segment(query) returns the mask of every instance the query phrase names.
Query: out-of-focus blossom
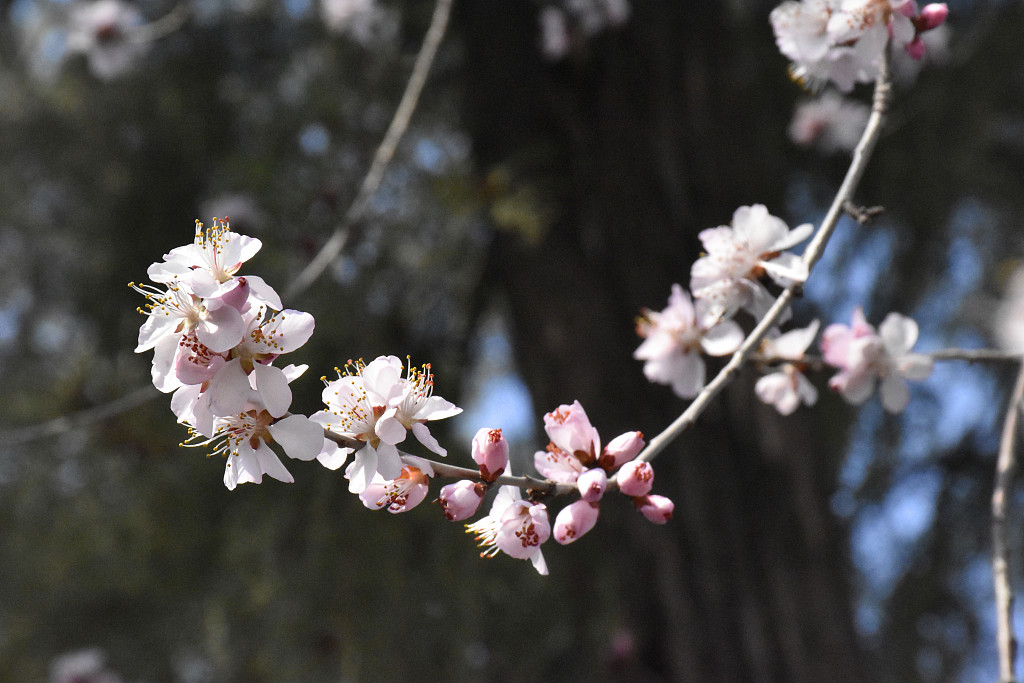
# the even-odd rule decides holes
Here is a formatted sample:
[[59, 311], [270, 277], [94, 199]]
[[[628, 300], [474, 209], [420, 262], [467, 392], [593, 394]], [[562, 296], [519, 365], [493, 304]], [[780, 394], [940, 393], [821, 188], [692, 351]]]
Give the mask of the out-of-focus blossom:
[[539, 574], [547, 575], [548, 571], [540, 546], [552, 535], [546, 505], [522, 500], [519, 489], [514, 486], [501, 486], [488, 515], [474, 523], [466, 525], [467, 533], [476, 534], [475, 539], [483, 550], [480, 557], [493, 557], [500, 551], [519, 559], [529, 559]]
[[905, 380], [923, 380], [930, 374], [934, 361], [928, 356], [909, 352], [917, 340], [918, 326], [914, 320], [896, 313], [890, 313], [876, 331], [865, 319], [862, 310], [858, 308], [854, 313], [851, 326], [835, 323], [824, 330], [821, 346], [826, 362], [841, 370], [830, 381], [830, 387], [838, 392], [851, 404], [862, 404], [873, 392], [877, 378], [880, 382], [880, 395], [884, 408], [891, 413], [900, 413], [909, 402], [909, 390]]
[[735, 351], [743, 341], [743, 331], [736, 322], [705, 314], [705, 305], [698, 300], [696, 307], [687, 292], [678, 284], [673, 284], [667, 307], [659, 312], [645, 311], [637, 323], [637, 334], [645, 339], [633, 354], [635, 359], [645, 361], [643, 371], [649, 381], [671, 385], [675, 393], [682, 398], [691, 398], [697, 395], [704, 386], [706, 370], [701, 351], [710, 355], [726, 355]]
[[394, 39], [398, 29], [397, 21], [390, 11], [374, 0], [320, 0], [321, 17], [328, 29], [336, 33], [348, 35], [361, 45], [367, 48], [389, 43]]
[[798, 104], [788, 130], [788, 137], [796, 144], [803, 147], [815, 147], [823, 153], [850, 152], [854, 149], [862, 134], [870, 114], [870, 108], [863, 103], [846, 98], [832, 90], [828, 90], [817, 98], [805, 100]]
[[924, 54], [924, 45], [919, 35], [942, 24], [948, 11], [944, 5], [929, 5], [919, 13], [914, 0], [789, 0], [774, 9], [770, 16], [779, 50], [792, 61], [791, 71], [794, 78], [812, 89], [816, 89], [831, 79], [841, 91], [848, 92], [857, 82], [870, 82], [877, 76], [885, 48], [889, 40], [916, 59]]
[[385, 507], [393, 514], [407, 512], [422, 502], [428, 493], [429, 479], [427, 475], [417, 467], [407, 465], [401, 469], [400, 476], [392, 480], [385, 480], [377, 474], [369, 485], [359, 494], [361, 500], [366, 507], [377, 510]]
[[584, 500], [578, 500], [560, 510], [556, 517], [553, 532], [554, 539], [560, 544], [566, 545], [577, 540], [590, 531], [596, 524], [599, 514], [598, 504]]
[[783, 415], [791, 415], [802, 402], [808, 405], [814, 405], [818, 395], [816, 389], [801, 371], [799, 363], [819, 330], [819, 323], [816, 319], [808, 328], [797, 329], [775, 337], [766, 338], [762, 343], [762, 355], [769, 359], [781, 359], [795, 362], [784, 363], [774, 372], [770, 373], [759, 379], [755, 386], [755, 393], [762, 402], [772, 405]]
[[813, 231], [812, 224], [804, 224], [790, 230], [784, 221], [770, 214], [764, 205], [741, 206], [734, 214], [731, 226], [721, 226], [704, 230], [699, 235], [707, 253], [692, 265], [690, 286], [695, 298], [704, 302], [710, 315], [716, 318], [728, 317], [741, 307], [759, 320], [773, 304], [773, 298], [760, 282], [762, 276], [767, 275], [781, 286], [804, 282], [808, 274], [807, 267], [802, 258], [786, 251], [809, 237]]
[[471, 448], [472, 457], [479, 467], [482, 476], [485, 481], [493, 482], [503, 473], [508, 463], [509, 453], [509, 446], [500, 429], [481, 428], [473, 438]]
[[629, 0], [560, 0], [543, 6], [539, 14], [541, 36], [540, 43], [542, 54], [552, 61], [557, 61], [567, 56], [575, 46], [583, 46], [589, 38], [623, 25], [628, 21], [632, 10]]
[[85, 54], [91, 73], [101, 80], [112, 80], [131, 72], [139, 66], [140, 60], [148, 51], [149, 43], [138, 34], [138, 29], [143, 23], [143, 17], [133, 5], [119, 0], [98, 0], [94, 2], [75, 3], [71, 9], [68, 22], [67, 47], [69, 53]]
[[485, 484], [468, 480], [461, 480], [452, 484], [445, 485], [440, 491], [438, 501], [448, 521], [462, 521], [475, 514], [483, 499], [486, 491]]
[[101, 650], [94, 648], [62, 654], [55, 658], [50, 665], [49, 683], [121, 683], [121, 678], [115, 673], [106, 667], [105, 656]]

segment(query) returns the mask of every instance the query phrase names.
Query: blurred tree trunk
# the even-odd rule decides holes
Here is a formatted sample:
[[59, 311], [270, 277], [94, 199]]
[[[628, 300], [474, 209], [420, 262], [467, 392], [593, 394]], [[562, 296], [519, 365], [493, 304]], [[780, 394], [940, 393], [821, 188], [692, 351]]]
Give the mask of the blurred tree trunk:
[[[582, 44], [557, 65], [544, 62], [538, 51], [536, 8], [528, 3], [479, 0], [461, 5], [460, 23], [468, 72], [467, 106], [476, 154], [500, 229], [493, 246], [487, 281], [499, 282], [508, 301], [518, 359], [539, 412], [579, 398], [605, 439], [635, 427], [653, 436], [686, 405], [664, 388], [648, 384], [631, 355], [638, 343], [630, 322], [643, 307], [663, 308], [672, 282], [688, 285], [689, 266], [699, 253], [698, 231], [727, 222], [738, 205], [764, 203], [778, 215], [788, 167], [784, 133], [796, 88], [788, 84], [767, 23], [768, 7], [731, 11], [711, 2], [634, 2], [631, 23]], [[635, 584], [624, 589], [637, 593], [633, 620], [644, 625], [638, 649], [643, 666], [669, 681], [856, 681], [865, 678], [850, 605], [845, 534], [828, 510], [838, 459], [812, 450], [806, 413], [783, 420], [753, 398], [751, 375], [742, 377], [690, 433], [657, 460], [658, 490], [676, 500], [676, 517], [666, 528], [639, 531], [631, 520], [632, 546], [615, 559]], [[771, 79], [764, 79], [765, 64], [778, 65]]]

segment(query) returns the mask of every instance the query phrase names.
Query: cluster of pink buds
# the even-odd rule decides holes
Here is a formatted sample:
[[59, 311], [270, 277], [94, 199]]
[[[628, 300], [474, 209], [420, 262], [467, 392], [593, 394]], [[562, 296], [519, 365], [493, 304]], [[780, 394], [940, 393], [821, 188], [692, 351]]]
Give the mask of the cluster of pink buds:
[[[533, 489], [530, 499], [523, 499], [518, 485], [501, 486], [488, 515], [466, 527], [484, 549], [482, 557], [494, 557], [499, 551], [516, 558], [531, 560], [540, 573], [548, 573], [540, 546], [552, 536], [561, 545], [572, 543], [590, 531], [597, 523], [600, 501], [613, 482], [622, 493], [632, 498], [639, 511], [650, 521], [661, 524], [671, 518], [674, 504], [667, 498], [650, 493], [654, 481], [651, 464], [635, 459], [645, 445], [641, 432], [627, 432], [612, 440], [602, 449], [598, 434], [578, 401], [544, 415], [545, 430], [550, 440], [546, 450], [535, 453], [534, 463], [538, 472], [553, 484], [573, 485], [579, 498], [563, 508], [556, 517], [552, 528], [543, 495]], [[500, 429], [485, 428], [478, 431], [472, 442], [472, 456], [479, 468], [481, 481], [466, 479], [442, 487], [437, 501], [449, 521], [463, 521], [476, 513], [491, 485], [497, 483], [502, 472], [508, 475], [509, 447]]]
[[148, 317], [140, 329], [136, 353], [153, 349], [152, 382], [162, 392], [174, 394], [170, 405], [178, 420], [189, 427], [191, 435], [186, 445], [212, 447], [212, 452], [226, 456], [225, 485], [230, 489], [244, 482], [260, 483], [264, 473], [287, 483], [293, 479], [269, 444], [278, 443], [289, 457], [307, 461], [317, 457], [326, 446], [322, 430], [304, 416], [287, 414], [293, 397], [288, 384], [301, 375], [307, 366], [273, 366], [275, 359], [304, 345], [314, 330], [314, 320], [309, 313], [283, 309], [278, 294], [258, 276], [238, 276], [239, 269], [262, 247], [259, 240], [231, 232], [227, 219], [215, 220], [208, 230], [197, 220], [193, 243], [173, 249], [147, 271], [155, 285], [129, 285], [148, 299], [145, 309], [138, 310]]

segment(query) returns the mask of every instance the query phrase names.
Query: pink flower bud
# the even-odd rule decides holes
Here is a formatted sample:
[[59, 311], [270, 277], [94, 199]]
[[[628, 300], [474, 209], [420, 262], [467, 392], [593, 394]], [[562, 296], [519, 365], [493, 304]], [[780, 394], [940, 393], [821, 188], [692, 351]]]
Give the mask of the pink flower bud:
[[936, 28], [941, 25], [946, 21], [949, 11], [946, 3], [933, 3], [927, 5], [922, 9], [920, 14], [915, 23], [918, 32], [924, 32]]
[[593, 468], [582, 473], [577, 480], [577, 486], [583, 500], [595, 503], [601, 499], [607, 485], [607, 474], [602, 468]]
[[674, 510], [674, 503], [666, 497], [658, 495], [648, 495], [640, 497], [634, 499], [638, 510], [650, 521], [656, 524], [664, 524], [671, 518]]
[[475, 513], [483, 499], [486, 491], [484, 484], [468, 480], [461, 480], [452, 484], [448, 484], [441, 488], [437, 501], [440, 505], [448, 521], [459, 521], [467, 519]]
[[623, 465], [618, 474], [618, 482], [620, 490], [625, 494], [634, 497], [647, 495], [652, 488], [654, 475], [653, 469], [650, 464], [644, 461], [638, 461], [634, 460]]
[[503, 473], [508, 463], [509, 453], [509, 446], [500, 429], [481, 428], [474, 437], [472, 443], [472, 458], [479, 466], [481, 474], [485, 481], [493, 482]]
[[556, 542], [565, 545], [573, 542], [587, 533], [594, 527], [598, 518], [599, 508], [597, 504], [582, 500], [578, 500], [562, 509], [556, 517], [553, 533]]
[[600, 457], [598, 464], [610, 473], [625, 463], [634, 459], [644, 447], [645, 443], [641, 432], [636, 431], [625, 433], [617, 437], [607, 444]]
[[904, 47], [905, 51], [912, 59], [919, 60], [923, 58], [926, 50], [926, 46], [920, 36], [915, 36], [911, 42], [907, 43]]

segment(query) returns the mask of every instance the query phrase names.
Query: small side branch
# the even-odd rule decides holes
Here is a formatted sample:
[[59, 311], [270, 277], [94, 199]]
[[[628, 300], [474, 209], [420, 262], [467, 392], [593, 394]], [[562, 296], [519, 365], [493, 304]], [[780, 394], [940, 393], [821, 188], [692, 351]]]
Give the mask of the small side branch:
[[1024, 394], [1024, 365], [1023, 363], [1013, 392], [1010, 398], [1003, 427], [997, 462], [992, 502], [992, 532], [993, 554], [992, 562], [997, 622], [997, 641], [999, 664], [999, 683], [1016, 683], [1015, 663], [1017, 644], [1013, 624], [1013, 591], [1009, 575], [1009, 550], [1007, 522], [1008, 500], [1017, 468], [1015, 451], [1019, 415]]
[[343, 249], [353, 225], [362, 218], [369, 202], [381, 184], [387, 167], [393, 157], [399, 142], [406, 131], [419, 100], [433, 62], [446, 30], [453, 0], [438, 0], [433, 13], [431, 22], [413, 67], [408, 83], [390, 124], [375, 154], [370, 167], [352, 203], [346, 212], [340, 224], [318, 253], [285, 291], [284, 298], [291, 299], [303, 292], [318, 278]]

